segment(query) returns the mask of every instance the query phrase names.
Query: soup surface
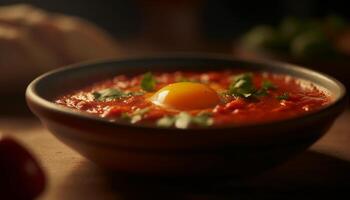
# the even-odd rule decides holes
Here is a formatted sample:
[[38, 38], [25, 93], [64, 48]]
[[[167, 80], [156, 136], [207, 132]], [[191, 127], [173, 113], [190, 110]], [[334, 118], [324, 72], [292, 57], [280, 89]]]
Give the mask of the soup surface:
[[277, 121], [302, 115], [315, 111], [329, 104], [332, 100], [328, 92], [309, 82], [286, 75], [266, 72], [254, 72], [225, 70], [225, 71], [190, 72], [154, 73], [148, 73], [132, 76], [118, 75], [111, 79], [96, 83], [90, 86], [66, 95], [56, 98], [55, 103], [74, 109], [109, 119], [111, 121], [125, 121], [132, 124], [149, 124], [160, 127], [174, 127], [183, 129], [191, 127], [224, 126], [231, 125], [252, 124]]

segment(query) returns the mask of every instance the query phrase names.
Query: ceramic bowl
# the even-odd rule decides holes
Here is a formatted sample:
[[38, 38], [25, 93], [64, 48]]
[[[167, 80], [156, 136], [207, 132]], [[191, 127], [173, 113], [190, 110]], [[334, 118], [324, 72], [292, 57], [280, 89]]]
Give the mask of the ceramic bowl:
[[[43, 124], [60, 140], [93, 162], [105, 169], [124, 174], [176, 177], [197, 176], [221, 176], [239, 178], [256, 174], [274, 166], [305, 150], [325, 133], [331, 126], [336, 118], [344, 109], [346, 105], [346, 91], [343, 85], [332, 77], [314, 71], [284, 63], [269, 61], [263, 61], [241, 60], [228, 57], [204, 55], [206, 56], [169, 56], [165, 57], [102, 61], [93, 63], [84, 63], [52, 71], [37, 78], [28, 87], [26, 93], [27, 102], [30, 108], [40, 119]], [[77, 111], [52, 103], [53, 99], [59, 96], [101, 80], [120, 74], [132, 75], [149, 71], [202, 70], [217, 70], [226, 68], [233, 69], [260, 70], [287, 74], [310, 81], [330, 91], [334, 100], [330, 105], [315, 112], [295, 118], [281, 121], [252, 125], [239, 125], [217, 128], [184, 129], [149, 127], [110, 122], [102, 118]]]

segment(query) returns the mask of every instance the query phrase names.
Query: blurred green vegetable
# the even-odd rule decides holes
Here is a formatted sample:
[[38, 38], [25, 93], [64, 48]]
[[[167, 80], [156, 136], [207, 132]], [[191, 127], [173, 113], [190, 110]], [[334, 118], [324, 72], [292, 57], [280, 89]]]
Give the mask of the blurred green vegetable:
[[295, 17], [285, 17], [287, 18], [283, 19], [279, 27], [279, 31], [281, 32], [282, 37], [287, 38], [285, 39], [289, 41], [293, 38], [298, 34], [303, 31], [304, 28], [301, 20]]
[[345, 29], [347, 25], [346, 21], [342, 18], [336, 15], [330, 15], [326, 17], [325, 22], [325, 29], [327, 33], [330, 37], [333, 37], [340, 32]]
[[275, 30], [270, 26], [265, 25], [261, 25], [254, 28], [246, 34], [243, 38], [243, 42], [245, 46], [251, 49], [265, 48], [278, 49], [285, 49], [285, 48], [288, 44], [284, 38]]
[[318, 58], [320, 57], [325, 58], [330, 57], [334, 55], [334, 52], [331, 46], [324, 33], [319, 31], [310, 31], [301, 34], [296, 37], [295, 38], [291, 43], [291, 54], [295, 57], [304, 59], [307, 58]]
[[342, 18], [336, 15], [331, 15], [323, 19], [303, 19], [289, 16], [283, 19], [277, 28], [265, 25], [261, 25], [257, 26], [243, 36], [242, 41], [245, 47], [245, 48], [254, 50], [261, 49], [283, 53], [287, 53], [294, 57], [301, 59], [307, 59], [314, 58], [323, 59], [333, 57], [337, 54], [336, 47], [334, 47], [333, 42], [341, 32], [341, 31], [345, 29], [347, 25], [346, 21]]
[[287, 92], [284, 93], [276, 97], [277, 99], [281, 101], [284, 100], [288, 100], [289, 98], [289, 93]]

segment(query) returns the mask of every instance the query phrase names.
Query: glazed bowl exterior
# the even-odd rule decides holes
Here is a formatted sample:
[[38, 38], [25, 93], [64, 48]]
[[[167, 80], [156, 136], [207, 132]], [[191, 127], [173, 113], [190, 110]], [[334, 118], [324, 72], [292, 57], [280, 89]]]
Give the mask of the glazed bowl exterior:
[[[268, 61], [249, 61], [220, 56], [175, 56], [104, 61], [92, 63], [85, 63], [60, 69], [44, 74], [33, 81], [28, 87], [26, 93], [27, 102], [32, 111], [38, 116], [43, 124], [60, 140], [90, 160], [103, 168], [119, 173], [139, 175], [166, 176], [217, 176], [244, 177], [256, 174], [274, 166], [305, 150], [325, 133], [329, 129], [336, 118], [344, 109], [346, 105], [346, 91], [343, 85], [336, 80], [326, 75], [314, 71], [284, 63]], [[234, 125], [226, 127], [215, 127], [191, 129], [161, 128], [110, 122], [105, 119], [67, 108], [53, 103], [55, 98], [93, 83], [121, 74], [132, 75], [152, 71], [203, 70], [235, 69], [236, 68], [250, 70], [266, 71], [287, 74], [313, 82], [329, 91], [334, 101], [328, 106], [318, 111], [296, 118], [275, 122], [251, 125]]]

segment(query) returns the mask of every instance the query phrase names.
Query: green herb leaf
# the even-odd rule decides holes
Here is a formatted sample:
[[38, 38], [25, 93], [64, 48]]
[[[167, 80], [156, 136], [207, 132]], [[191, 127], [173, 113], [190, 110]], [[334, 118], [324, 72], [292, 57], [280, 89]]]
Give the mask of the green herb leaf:
[[136, 109], [134, 112], [130, 113], [122, 113], [120, 118], [123, 120], [130, 121], [130, 123], [135, 123], [141, 120], [142, 120], [143, 116], [148, 112], [149, 112], [150, 109], [148, 108], [144, 108], [142, 109]]
[[135, 91], [131, 92], [126, 93], [130, 96], [141, 96], [145, 94], [145, 92], [141, 91]]
[[192, 118], [192, 123], [193, 123], [200, 126], [211, 126], [213, 124], [213, 120], [210, 113], [204, 113], [200, 114]]
[[268, 94], [268, 90], [262, 88], [258, 90], [254, 93], [254, 97], [256, 97], [267, 96]]
[[150, 108], [144, 108], [142, 109], [137, 109], [131, 114], [136, 115], [143, 115], [147, 113], [148, 111], [149, 113]]
[[254, 93], [254, 96], [258, 97], [261, 96], [266, 96], [268, 95], [268, 91], [271, 90], [275, 89], [278, 87], [271, 82], [267, 80], [264, 80], [262, 83], [262, 84], [261, 88]]
[[175, 122], [175, 118], [170, 116], [166, 116], [164, 117], [163, 117], [158, 120], [157, 119], [156, 125], [159, 127], [165, 127], [165, 128], [173, 126], [173, 125]]
[[134, 124], [135, 123], [141, 120], [142, 120], [142, 115], [135, 115], [131, 117], [130, 123]]
[[234, 77], [234, 79], [230, 86], [228, 91], [226, 94], [232, 95], [236, 97], [251, 98], [257, 98], [259, 97], [268, 95], [268, 90], [276, 89], [277, 87], [271, 82], [267, 80], [263, 81], [262, 85], [260, 89], [256, 89], [254, 85], [252, 80], [253, 74], [251, 73], [245, 73]]
[[176, 117], [175, 123], [175, 127], [180, 129], [184, 129], [188, 128], [189, 124], [190, 125], [192, 117], [188, 113], [184, 112], [179, 113]]
[[137, 109], [132, 113], [130, 115], [130, 123], [134, 124], [135, 123], [141, 120], [142, 120], [143, 116], [148, 112], [149, 112], [150, 109], [148, 108], [145, 108], [141, 109]]
[[210, 114], [211, 113], [203, 113], [199, 114], [196, 116], [192, 116], [186, 112], [182, 112], [174, 116], [166, 116], [162, 118], [159, 119], [156, 124], [160, 127], [168, 127], [175, 126], [175, 127], [180, 129], [184, 129], [189, 128], [190, 124], [194, 124], [200, 126], [210, 126], [213, 124], [213, 120]]
[[122, 113], [120, 117], [122, 120], [129, 121], [131, 120], [131, 118], [130, 114], [126, 113]]
[[285, 100], [289, 99], [289, 93], [286, 92], [276, 97], [278, 100]]
[[156, 80], [152, 73], [151, 72], [147, 72], [149, 73], [144, 74], [141, 82], [141, 88], [144, 90], [149, 92], [154, 91], [156, 84]]
[[245, 73], [234, 77], [234, 80], [229, 87], [229, 94], [239, 97], [247, 98], [253, 95], [253, 94], [256, 90], [256, 89], [253, 84], [252, 79], [252, 74], [250, 73]]
[[275, 85], [271, 82], [267, 80], [264, 80], [262, 83], [262, 89], [269, 90], [275, 89], [278, 87]]
[[125, 93], [117, 89], [112, 88], [108, 88], [100, 91], [94, 92], [92, 94], [96, 100], [101, 101], [109, 101], [114, 99], [118, 99], [120, 98], [125, 97]]
[[105, 89], [98, 91], [93, 92], [92, 95], [93, 95], [95, 100], [102, 101], [110, 101], [116, 99], [124, 98], [132, 96], [139, 96], [144, 94], [145, 93], [140, 91], [126, 92], [113, 88], [107, 88], [109, 89]]

